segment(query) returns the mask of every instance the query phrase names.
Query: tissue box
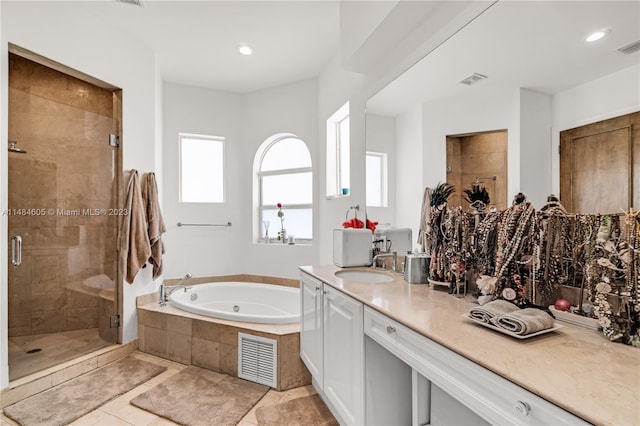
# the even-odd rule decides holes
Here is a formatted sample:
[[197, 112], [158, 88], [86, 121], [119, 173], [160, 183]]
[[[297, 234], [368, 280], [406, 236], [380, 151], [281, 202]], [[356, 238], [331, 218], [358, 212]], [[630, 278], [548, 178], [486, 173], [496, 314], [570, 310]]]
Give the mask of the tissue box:
[[344, 267], [348, 267], [367, 266], [371, 265], [372, 233], [369, 229], [364, 229], [342, 228], [344, 229], [334, 229], [333, 234], [333, 258], [335, 266]]

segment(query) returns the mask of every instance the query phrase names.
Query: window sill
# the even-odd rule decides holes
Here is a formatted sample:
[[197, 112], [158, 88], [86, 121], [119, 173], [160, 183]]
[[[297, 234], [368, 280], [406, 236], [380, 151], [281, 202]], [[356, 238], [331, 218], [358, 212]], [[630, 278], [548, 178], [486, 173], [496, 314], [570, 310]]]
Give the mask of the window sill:
[[297, 242], [293, 244], [284, 244], [276, 240], [274, 240], [267, 243], [263, 242], [265, 241], [260, 241], [254, 242], [254, 245], [271, 246], [287, 246], [292, 247], [297, 246], [310, 247], [313, 245], [312, 241], [305, 241]]

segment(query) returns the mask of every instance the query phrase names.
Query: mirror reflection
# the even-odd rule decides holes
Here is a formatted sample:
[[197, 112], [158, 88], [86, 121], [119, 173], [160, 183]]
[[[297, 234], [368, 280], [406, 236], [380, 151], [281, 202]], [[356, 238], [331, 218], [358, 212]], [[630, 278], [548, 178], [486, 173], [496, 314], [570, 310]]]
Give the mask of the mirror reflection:
[[[640, 2], [581, 1], [513, 2], [498, 2], [372, 98], [367, 103], [367, 150], [388, 155], [389, 205], [396, 207], [384, 218], [401, 226], [416, 226], [424, 187], [447, 181], [457, 187], [453, 205], [467, 206], [463, 190], [472, 188], [473, 183], [481, 181], [491, 194], [491, 204], [501, 209], [510, 203], [513, 195], [521, 191], [539, 208], [552, 192], [569, 201], [570, 191], [586, 193], [590, 182], [583, 182], [599, 166], [595, 160], [606, 151], [617, 150], [612, 160], [626, 161], [622, 176], [611, 177], [608, 171], [598, 172], [595, 183], [598, 194], [622, 191], [626, 198], [598, 204], [591, 200], [580, 205], [573, 199], [572, 211], [608, 212], [640, 204], [634, 189], [640, 175], [640, 139], [632, 130], [640, 109], [640, 41]], [[576, 145], [561, 156], [559, 152], [561, 131], [630, 114], [626, 133], [616, 135], [622, 142], [594, 152], [584, 144]], [[574, 167], [580, 175], [564, 172], [579, 160], [574, 152], [579, 145], [583, 162]], [[589, 43], [586, 39], [597, 30], [605, 36]], [[486, 141], [489, 134], [502, 135], [504, 142]], [[579, 183], [561, 184], [561, 179], [568, 181], [584, 179]], [[593, 138], [590, 145], [607, 146]], [[584, 134], [576, 134], [572, 140], [582, 140]], [[621, 167], [614, 166], [612, 172], [620, 173]], [[610, 202], [626, 204], [611, 207]]]

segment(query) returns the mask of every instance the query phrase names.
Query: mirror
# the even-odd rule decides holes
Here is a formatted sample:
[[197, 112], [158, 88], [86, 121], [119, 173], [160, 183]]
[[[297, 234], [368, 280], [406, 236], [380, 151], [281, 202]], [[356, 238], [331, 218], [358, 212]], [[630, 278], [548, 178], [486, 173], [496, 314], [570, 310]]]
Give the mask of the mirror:
[[[639, 2], [585, 1], [499, 1], [378, 93], [367, 102], [367, 151], [381, 152], [385, 148], [389, 153], [390, 192], [394, 197], [392, 222], [398, 226], [411, 226], [416, 231], [424, 187], [447, 181], [447, 137], [507, 130], [507, 141], [504, 169], [508, 205], [515, 193], [522, 192], [539, 208], [550, 193], [560, 193], [559, 150], [559, 131], [640, 110], [640, 43]], [[591, 43], [584, 41], [593, 31], [602, 29], [607, 33], [606, 37]], [[458, 191], [470, 187], [469, 176], [465, 176]], [[469, 84], [461, 83], [468, 78], [473, 81]], [[389, 134], [394, 135], [393, 144], [389, 140]]]

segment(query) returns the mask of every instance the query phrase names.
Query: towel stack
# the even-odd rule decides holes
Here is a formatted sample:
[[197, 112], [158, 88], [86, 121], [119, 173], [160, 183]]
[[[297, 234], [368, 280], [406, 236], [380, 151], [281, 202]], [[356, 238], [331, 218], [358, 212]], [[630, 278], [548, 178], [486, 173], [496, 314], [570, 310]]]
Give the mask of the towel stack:
[[473, 319], [505, 329], [507, 331], [520, 335], [526, 335], [547, 329], [552, 328], [554, 324], [554, 319], [548, 314], [541, 310], [533, 308], [520, 309], [516, 305], [504, 300], [495, 300], [484, 305], [472, 308], [469, 312], [469, 316]]

